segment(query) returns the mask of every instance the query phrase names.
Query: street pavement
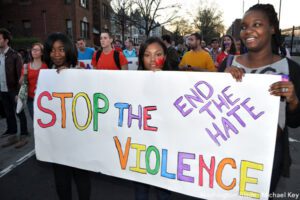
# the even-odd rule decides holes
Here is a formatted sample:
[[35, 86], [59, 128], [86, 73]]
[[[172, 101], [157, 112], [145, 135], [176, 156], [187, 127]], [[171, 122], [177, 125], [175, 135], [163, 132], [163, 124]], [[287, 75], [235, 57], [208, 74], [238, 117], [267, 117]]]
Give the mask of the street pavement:
[[[58, 199], [55, 189], [52, 167], [50, 163], [41, 162], [36, 160], [34, 152], [34, 144], [32, 122], [26, 109], [29, 130], [31, 134], [29, 138], [29, 143], [25, 146], [19, 149], [15, 149], [13, 146], [4, 148], [0, 148], [0, 200], [54, 200]], [[92, 192], [91, 199], [118, 200], [134, 200], [134, 183], [126, 180], [91, 172], [92, 188]], [[288, 195], [300, 195], [300, 158], [299, 154], [300, 150], [300, 128], [295, 129], [290, 129], [290, 149], [293, 162], [291, 168], [291, 178], [281, 178], [275, 194], [275, 200], [290, 199], [297, 199]], [[193, 200], [197, 199], [176, 193], [172, 193], [172, 199], [177, 200]], [[1, 118], [0, 121], [0, 134], [6, 130], [6, 124], [5, 119]], [[154, 200], [157, 199], [155, 189], [150, 189], [150, 200]], [[73, 195], [75, 200], [77, 199], [75, 188], [73, 184]], [[0, 146], [5, 142], [5, 138], [0, 138]], [[297, 57], [295, 60], [300, 63], [300, 57]]]

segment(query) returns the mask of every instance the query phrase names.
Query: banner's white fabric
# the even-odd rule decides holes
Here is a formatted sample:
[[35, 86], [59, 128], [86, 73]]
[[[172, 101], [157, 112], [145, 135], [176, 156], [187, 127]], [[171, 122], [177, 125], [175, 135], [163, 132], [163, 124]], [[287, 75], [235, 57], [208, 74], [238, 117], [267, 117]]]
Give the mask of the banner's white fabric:
[[279, 98], [269, 94], [268, 89], [271, 84], [280, 80], [280, 76], [272, 75], [260, 75], [246, 74], [241, 82], [236, 82], [230, 74], [218, 73], [129, 71], [77, 70], [62, 70], [58, 75], [55, 70], [42, 70], [39, 77], [34, 106], [34, 124], [36, 156], [39, 160], [61, 164], [103, 173], [109, 175], [145, 183], [193, 196], [209, 199], [268, 199], [268, 193], [270, 184], [279, 108]]

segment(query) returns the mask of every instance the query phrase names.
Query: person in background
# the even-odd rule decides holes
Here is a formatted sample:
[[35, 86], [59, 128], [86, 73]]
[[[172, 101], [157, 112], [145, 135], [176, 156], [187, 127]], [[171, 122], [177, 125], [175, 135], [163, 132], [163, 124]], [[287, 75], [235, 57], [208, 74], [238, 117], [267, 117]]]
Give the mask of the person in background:
[[218, 65], [217, 58], [218, 56], [221, 52], [219, 44], [219, 39], [217, 38], [213, 38], [211, 41], [211, 47], [212, 47], [210, 51], [210, 54], [212, 58], [216, 68], [218, 68], [219, 64]]
[[236, 50], [236, 55], [240, 55], [246, 53], [246, 49], [244, 44], [241, 39], [237, 39], [235, 40]]
[[167, 48], [166, 60], [166, 64], [167, 64], [169, 69], [174, 70], [178, 70], [179, 60], [180, 59], [175, 48], [170, 44], [172, 43], [171, 36], [169, 35], [163, 35], [162, 38], [162, 40]]
[[43, 51], [44, 49], [43, 44], [39, 43], [35, 43], [32, 45], [31, 52], [31, 60], [28, 64], [24, 64], [23, 70], [22, 71], [22, 75], [20, 80], [20, 84], [22, 83], [24, 78], [24, 74], [27, 74], [28, 84], [28, 93], [27, 106], [31, 117], [33, 120], [33, 104], [35, 93], [38, 78], [40, 70], [43, 69], [48, 69], [48, 67], [44, 62], [43, 55]]
[[181, 61], [179, 65], [179, 69], [181, 70], [190, 71], [208, 71], [212, 72], [216, 71], [216, 69], [212, 59], [208, 52], [202, 49], [201, 44], [201, 37], [199, 33], [194, 33], [189, 36], [188, 40], [188, 44], [191, 50], [184, 54]]
[[134, 47], [134, 45], [133, 40], [129, 39], [128, 38], [125, 42], [125, 49], [123, 51], [124, 56], [127, 58], [133, 57], [137, 57], [137, 53]]
[[95, 51], [93, 48], [87, 47], [86, 46], [86, 42], [84, 38], [79, 38], [78, 40], [77, 38], [77, 43], [76, 43], [78, 50], [77, 48], [78, 54], [78, 60], [91, 60], [93, 55]]
[[110, 33], [108, 32], [102, 32], [100, 37], [100, 41], [102, 49], [94, 53], [91, 64], [93, 65], [94, 69], [109, 70], [128, 70], [128, 62], [126, 58], [123, 54], [123, 53], [116, 50], [112, 48], [112, 45], [113, 39]]
[[113, 48], [114, 49], [119, 52], [123, 52], [123, 48], [122, 41], [118, 39], [116, 39], [116, 40], [112, 42]]
[[[53, 164], [55, 183], [57, 193], [60, 200], [72, 200], [72, 179], [73, 177], [77, 188], [79, 200], [89, 200], [91, 192], [91, 183], [88, 171], [80, 169], [59, 164]], [[48, 36], [47, 40], [44, 45], [44, 53], [45, 61], [49, 68], [56, 69], [59, 71], [63, 69], [78, 68], [77, 63], [78, 63], [77, 56], [77, 51], [71, 40], [63, 33], [53, 33]]]
[[233, 37], [229, 35], [225, 35], [222, 37], [221, 46], [221, 53], [218, 55], [217, 60], [218, 65], [220, 65], [229, 54], [234, 55], [236, 55], [236, 49], [233, 38], [231, 38]]
[[[150, 37], [141, 45], [139, 55], [139, 65], [138, 70], [147, 70], [156, 71], [165, 70], [169, 70], [167, 65], [165, 61], [166, 61], [167, 48], [160, 38], [156, 37]], [[152, 186], [141, 183], [135, 183], [135, 200], [148, 200], [149, 198], [149, 191]], [[167, 190], [154, 187], [157, 192], [157, 199], [160, 200], [169, 200], [171, 197], [171, 192]]]
[[239, 56], [235, 56], [231, 65], [232, 66], [224, 67], [226, 72], [230, 73], [236, 80], [241, 81], [245, 73], [285, 75], [289, 77], [289, 80], [283, 80], [272, 84], [269, 89], [270, 95], [278, 96], [281, 97], [277, 133], [273, 133], [277, 135], [275, 148], [272, 175], [271, 179], [270, 194], [274, 192], [281, 175], [289, 178], [290, 172], [291, 159], [290, 157], [288, 127], [296, 128], [300, 126], [300, 105], [299, 101], [300, 95], [300, 66], [295, 62], [287, 58], [283, 58], [279, 55], [280, 41], [280, 34], [278, 18], [274, 8], [271, 4], [256, 4], [250, 8], [244, 15], [242, 20], [241, 27], [240, 36], [248, 50], [248, 52]]
[[15, 148], [19, 148], [25, 145], [29, 134], [27, 127], [27, 121], [26, 116], [24, 110], [23, 110], [17, 115], [20, 121], [20, 136], [17, 135], [17, 131], [16, 110], [16, 103], [17, 97], [20, 87], [19, 82], [21, 74], [22, 64], [21, 58], [18, 53], [9, 46], [12, 38], [11, 33], [7, 30], [3, 28], [0, 28], [0, 91], [1, 101], [3, 105], [5, 112], [6, 116], [7, 130], [3, 133], [2, 133], [1, 137], [8, 137], [6, 141], [1, 147], [7, 147], [15, 144]]

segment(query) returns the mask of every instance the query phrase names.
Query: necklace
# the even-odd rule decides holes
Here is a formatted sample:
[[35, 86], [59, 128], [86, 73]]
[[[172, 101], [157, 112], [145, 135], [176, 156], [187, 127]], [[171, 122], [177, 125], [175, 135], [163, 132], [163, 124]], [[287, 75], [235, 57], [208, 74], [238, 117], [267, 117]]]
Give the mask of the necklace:
[[39, 69], [41, 67], [41, 63], [35, 64], [37, 63], [33, 62], [31, 64], [31, 68], [34, 69]]

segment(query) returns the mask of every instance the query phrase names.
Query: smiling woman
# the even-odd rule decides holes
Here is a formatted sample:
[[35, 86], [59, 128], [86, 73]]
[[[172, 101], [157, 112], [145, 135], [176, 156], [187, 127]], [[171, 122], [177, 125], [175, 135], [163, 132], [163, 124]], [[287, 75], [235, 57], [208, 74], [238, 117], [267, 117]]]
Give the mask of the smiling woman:
[[[236, 80], [241, 81], [245, 73], [268, 74], [281, 75], [283, 76], [283, 80], [272, 84], [269, 89], [270, 95], [278, 96], [281, 97], [280, 106], [280, 112], [278, 118], [278, 124], [276, 145], [275, 149], [270, 193], [273, 193], [279, 180], [281, 175], [289, 177], [289, 169], [291, 162], [289, 151], [288, 131], [287, 126], [294, 127], [300, 126], [299, 115], [300, 117], [300, 106], [299, 102], [300, 94], [300, 82], [299, 78], [300, 74], [300, 66], [293, 61], [289, 59], [279, 56], [279, 48], [281, 44], [280, 37], [279, 22], [277, 15], [273, 6], [269, 4], [256, 4], [247, 11], [243, 17], [242, 22], [242, 28], [240, 34], [241, 38], [248, 50], [248, 52], [242, 55], [233, 57], [232, 66], [228, 66], [225, 71], [231, 73]], [[225, 68], [224, 64], [220, 68]]]
[[[63, 200], [68, 199], [72, 199], [72, 179], [74, 178], [77, 187], [79, 198], [81, 200], [89, 200], [91, 191], [91, 184], [88, 171], [83, 170], [63, 165], [57, 164], [53, 164], [54, 175], [55, 179], [56, 189], [59, 199]], [[77, 63], [77, 51], [74, 45], [70, 39], [66, 35], [62, 33], [52, 33], [48, 38], [44, 46], [44, 52], [45, 60], [49, 67], [58, 70], [58, 73], [62, 69], [70, 68], [74, 68]]]

